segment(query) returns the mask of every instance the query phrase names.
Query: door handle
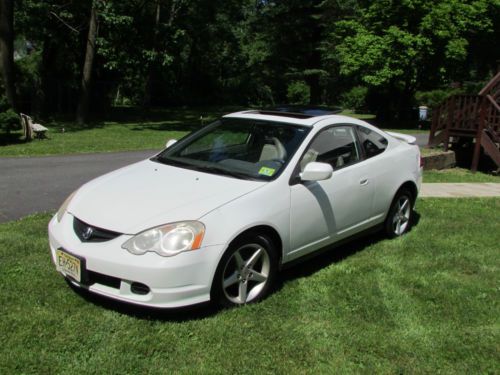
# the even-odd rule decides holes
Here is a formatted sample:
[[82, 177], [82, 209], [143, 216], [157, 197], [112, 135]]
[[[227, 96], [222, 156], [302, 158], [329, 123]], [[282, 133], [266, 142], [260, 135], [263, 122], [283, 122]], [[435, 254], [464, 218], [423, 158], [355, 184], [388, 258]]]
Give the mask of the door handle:
[[364, 179], [360, 180], [360, 185], [364, 186], [368, 184], [369, 182], [369, 180], [367, 179]]

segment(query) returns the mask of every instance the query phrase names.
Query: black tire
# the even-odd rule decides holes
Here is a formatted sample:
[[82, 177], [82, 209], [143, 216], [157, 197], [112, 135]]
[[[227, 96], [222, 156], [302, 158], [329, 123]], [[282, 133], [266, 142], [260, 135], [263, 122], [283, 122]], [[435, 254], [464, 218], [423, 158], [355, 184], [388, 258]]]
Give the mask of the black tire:
[[[267, 296], [271, 289], [275, 281], [278, 268], [277, 265], [278, 261], [276, 249], [273, 243], [267, 236], [249, 233], [242, 236], [234, 241], [229, 247], [221, 259], [217, 268], [211, 288], [211, 300], [215, 303], [225, 307], [258, 302]], [[253, 255], [256, 258], [255, 262], [252, 266], [249, 262]], [[265, 281], [261, 280], [264, 275], [266, 277]], [[224, 281], [226, 281], [226, 287], [224, 287]], [[246, 294], [242, 293], [246, 289]], [[237, 281], [233, 278], [237, 277]], [[245, 296], [244, 300], [241, 296]]]
[[[406, 189], [400, 189], [398, 192], [392, 202], [384, 226], [386, 234], [390, 238], [400, 237], [411, 229], [412, 221], [414, 200], [410, 191]], [[405, 206], [402, 212], [402, 204], [407, 201], [408, 207]], [[399, 228], [398, 225], [398, 220], [399, 222]]]

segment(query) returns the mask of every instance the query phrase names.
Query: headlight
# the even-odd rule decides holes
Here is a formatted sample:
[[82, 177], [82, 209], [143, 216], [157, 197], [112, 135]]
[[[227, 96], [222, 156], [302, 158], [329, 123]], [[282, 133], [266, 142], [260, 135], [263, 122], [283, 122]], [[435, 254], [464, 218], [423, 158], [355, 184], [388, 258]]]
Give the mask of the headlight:
[[66, 211], [69, 204], [76, 193], [76, 191], [75, 191], [69, 196], [68, 196], [59, 209], [56, 215], [58, 223], [59, 222], [61, 221], [63, 216]]
[[165, 225], [147, 230], [136, 235], [124, 243], [121, 247], [133, 254], [140, 255], [150, 251], [155, 252], [162, 256], [172, 256], [184, 251], [199, 249], [206, 229], [202, 223], [195, 221], [187, 221], [185, 222], [179, 222]]

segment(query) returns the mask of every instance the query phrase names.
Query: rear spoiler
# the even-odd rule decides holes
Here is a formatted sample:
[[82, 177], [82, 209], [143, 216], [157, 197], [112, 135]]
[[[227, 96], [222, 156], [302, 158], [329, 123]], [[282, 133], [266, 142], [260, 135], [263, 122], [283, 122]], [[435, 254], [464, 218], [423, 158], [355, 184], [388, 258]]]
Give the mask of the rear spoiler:
[[386, 133], [395, 138], [401, 141], [403, 141], [409, 144], [414, 145], [416, 144], [416, 138], [410, 135], [402, 134], [403, 133], [390, 132], [386, 132]]

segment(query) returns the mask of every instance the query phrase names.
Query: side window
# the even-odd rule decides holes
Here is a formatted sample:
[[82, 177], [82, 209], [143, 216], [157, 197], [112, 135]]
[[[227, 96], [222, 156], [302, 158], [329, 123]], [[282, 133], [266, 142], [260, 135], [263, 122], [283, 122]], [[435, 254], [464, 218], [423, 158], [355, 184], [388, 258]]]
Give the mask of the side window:
[[301, 172], [310, 161], [323, 162], [332, 165], [334, 170], [353, 164], [360, 160], [360, 153], [359, 146], [357, 142], [354, 129], [350, 126], [335, 126], [321, 131], [316, 137], [305, 153], [300, 162]]
[[366, 157], [370, 158], [384, 152], [387, 147], [388, 143], [387, 139], [377, 132], [362, 126], [357, 126], [358, 133], [360, 138], [360, 141], [364, 149]]

